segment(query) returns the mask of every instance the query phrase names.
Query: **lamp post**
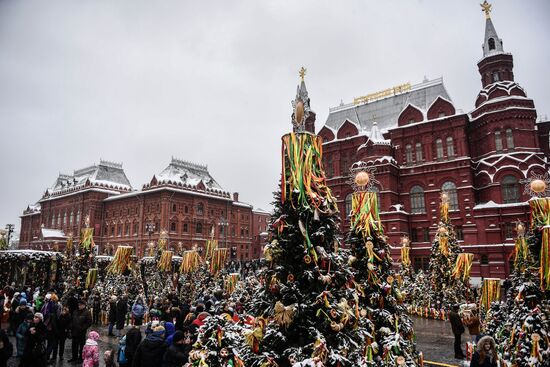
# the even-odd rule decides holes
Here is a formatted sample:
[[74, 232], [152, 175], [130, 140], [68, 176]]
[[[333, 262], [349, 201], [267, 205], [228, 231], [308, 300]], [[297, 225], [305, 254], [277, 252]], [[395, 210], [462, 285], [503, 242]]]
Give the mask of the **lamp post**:
[[[154, 232], [156, 228], [155, 225], [155, 223], [151, 222], [145, 224], [145, 229], [148, 234], [149, 241], [147, 242], [150, 243], [151, 243], [151, 236]], [[142, 254], [142, 256], [145, 256], [145, 249]]]
[[6, 225], [7, 235], [7, 245], [8, 249], [10, 245], [10, 241], [11, 233], [15, 232], [14, 231], [14, 227], [15, 228], [14, 224], [8, 224]]
[[226, 218], [222, 217], [220, 217], [218, 224], [222, 229], [223, 233], [224, 247], [227, 248], [227, 229], [229, 224]]

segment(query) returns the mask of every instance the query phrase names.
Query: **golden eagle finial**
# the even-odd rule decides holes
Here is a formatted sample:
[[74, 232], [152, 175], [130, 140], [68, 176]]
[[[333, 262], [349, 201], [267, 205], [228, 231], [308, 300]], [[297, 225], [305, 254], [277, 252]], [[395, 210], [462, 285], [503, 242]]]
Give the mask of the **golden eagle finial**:
[[302, 66], [300, 70], [299, 71], [299, 75], [301, 79], [302, 83], [304, 80], [304, 78], [306, 74], [307, 70], [307, 69]]
[[490, 14], [492, 6], [491, 4], [486, 1], [488, 0], [483, 0], [485, 1], [481, 4], [480, 5], [482, 9], [483, 12], [485, 13], [486, 19], [490, 19]]

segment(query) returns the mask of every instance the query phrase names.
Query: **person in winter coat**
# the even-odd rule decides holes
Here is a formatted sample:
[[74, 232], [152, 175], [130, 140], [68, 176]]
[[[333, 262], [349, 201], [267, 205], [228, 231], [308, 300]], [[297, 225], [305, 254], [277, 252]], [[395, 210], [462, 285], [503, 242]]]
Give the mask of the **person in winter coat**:
[[47, 362], [46, 359], [46, 328], [43, 322], [43, 315], [40, 313], [35, 313], [32, 323], [26, 334], [26, 339], [25, 347], [21, 361], [20, 367], [45, 367]]
[[165, 342], [167, 346], [170, 346], [172, 343], [173, 335], [175, 332], [175, 325], [171, 322], [166, 322], [164, 323], [165, 333]]
[[65, 306], [62, 310], [54, 330], [55, 335], [57, 339], [57, 348], [54, 348], [52, 352], [52, 359], [55, 360], [59, 351], [59, 357], [61, 361], [63, 358], [65, 347], [65, 342], [68, 336], [70, 330], [71, 324], [71, 316], [69, 313], [69, 308]]
[[80, 300], [78, 304], [78, 308], [72, 315], [71, 325], [72, 343], [72, 357], [68, 362], [73, 362], [82, 361], [82, 352], [86, 339], [86, 334], [88, 329], [92, 323], [92, 318], [90, 312], [86, 307], [86, 303], [84, 300]]
[[125, 338], [125, 356], [127, 360], [127, 366], [132, 366], [133, 360], [134, 360], [134, 356], [138, 347], [142, 340], [142, 334], [140, 330], [139, 326], [135, 325], [136, 326], [130, 326], [126, 334]]
[[147, 307], [145, 306], [141, 297], [138, 297], [132, 307], [131, 311], [133, 320], [134, 320], [134, 325], [139, 326], [143, 325], [143, 320], [144, 316], [147, 311]]
[[498, 358], [497, 353], [495, 347], [495, 343], [494, 339], [490, 336], [483, 336], [479, 341], [477, 345], [477, 350], [473, 355], [471, 360], [470, 367], [497, 367], [498, 363]]
[[132, 367], [148, 367], [157, 365], [163, 358], [166, 348], [164, 341], [165, 328], [160, 325], [158, 325], [153, 328], [151, 333], [140, 343], [135, 353], [133, 360]]
[[7, 363], [8, 359], [12, 356], [13, 352], [13, 346], [11, 342], [10, 342], [6, 332], [5, 331], [0, 329], [0, 367], [7, 367]]
[[116, 336], [120, 337], [122, 335], [122, 331], [124, 328], [126, 317], [128, 310], [127, 298], [124, 294], [118, 301], [116, 304]]
[[465, 329], [463, 325], [462, 321], [458, 313], [459, 309], [459, 305], [453, 305], [451, 312], [449, 314], [449, 318], [454, 336], [455, 340], [454, 341], [454, 353], [456, 359], [464, 359], [465, 357], [462, 351], [461, 344], [461, 335], [464, 333]]
[[180, 367], [184, 365], [188, 360], [188, 356], [191, 349], [190, 338], [185, 336], [184, 332], [178, 330], [174, 333], [173, 338], [173, 344], [169, 346], [165, 353], [162, 365], [162, 367]]
[[[57, 295], [51, 293], [47, 293], [45, 299], [46, 300], [41, 309], [41, 312], [44, 316], [44, 323], [46, 327], [47, 331], [47, 350], [46, 352], [48, 359], [52, 353], [54, 349], [57, 349], [58, 340], [55, 331], [59, 316], [60, 312]], [[48, 361], [53, 362], [53, 359]]]
[[191, 324], [189, 328], [192, 334], [197, 334], [198, 330], [200, 327], [200, 326], [204, 325], [204, 319], [211, 315], [210, 314], [206, 312], [200, 312], [198, 316]]
[[16, 333], [16, 348], [17, 354], [16, 354], [18, 358], [22, 357], [25, 349], [27, 331], [28, 331], [33, 321], [34, 315], [28, 314], [25, 320], [18, 327]]
[[93, 325], [100, 325], [100, 321], [101, 303], [101, 298], [99, 294], [95, 294], [92, 301], [93, 317]]
[[99, 367], [99, 346], [97, 341], [99, 338], [99, 334], [95, 331], [91, 331], [88, 336], [88, 338], [83, 348], [82, 355], [83, 362], [81, 367]]
[[113, 329], [116, 323], [117, 315], [116, 316], [116, 311], [117, 297], [113, 295], [110, 299], [109, 304], [108, 320], [109, 324], [108, 331], [108, 336], [115, 336], [113, 333]]
[[15, 326], [16, 328], [26, 319], [27, 315], [34, 315], [34, 311], [33, 308], [28, 305], [26, 299], [21, 299], [20, 303], [19, 301], [19, 305], [15, 310], [15, 321], [16, 325]]
[[469, 333], [472, 339], [472, 344], [476, 344], [479, 338], [480, 330], [480, 319], [479, 319], [477, 307], [474, 307], [470, 312], [465, 314], [462, 320], [464, 325], [468, 328]]

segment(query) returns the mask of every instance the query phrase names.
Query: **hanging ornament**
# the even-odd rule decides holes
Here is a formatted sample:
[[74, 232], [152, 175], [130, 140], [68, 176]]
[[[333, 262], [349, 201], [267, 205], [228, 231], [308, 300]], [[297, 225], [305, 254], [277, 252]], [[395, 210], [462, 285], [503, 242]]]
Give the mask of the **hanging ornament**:
[[280, 326], [287, 327], [292, 323], [296, 309], [296, 303], [288, 306], [284, 306], [284, 304], [279, 301], [277, 301], [274, 308], [274, 314], [273, 318], [276, 323]]

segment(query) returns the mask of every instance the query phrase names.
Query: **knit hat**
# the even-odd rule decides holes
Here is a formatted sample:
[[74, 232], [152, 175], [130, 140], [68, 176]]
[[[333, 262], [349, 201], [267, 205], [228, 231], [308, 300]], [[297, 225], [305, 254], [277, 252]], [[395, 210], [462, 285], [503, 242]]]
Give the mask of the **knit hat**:
[[42, 322], [44, 319], [44, 317], [42, 313], [38, 312], [34, 314], [34, 317], [36, 317], [40, 319]]
[[98, 340], [100, 336], [99, 335], [96, 331], [92, 331], [88, 334], [88, 338], [93, 340], [96, 341]]
[[19, 305], [22, 306], [26, 306], [27, 304], [27, 303], [26, 299], [22, 299], [21, 301], [20, 299]]
[[180, 329], [173, 334], [173, 339], [172, 339], [174, 344], [178, 342], [179, 341], [183, 340], [185, 336], [183, 332]]

